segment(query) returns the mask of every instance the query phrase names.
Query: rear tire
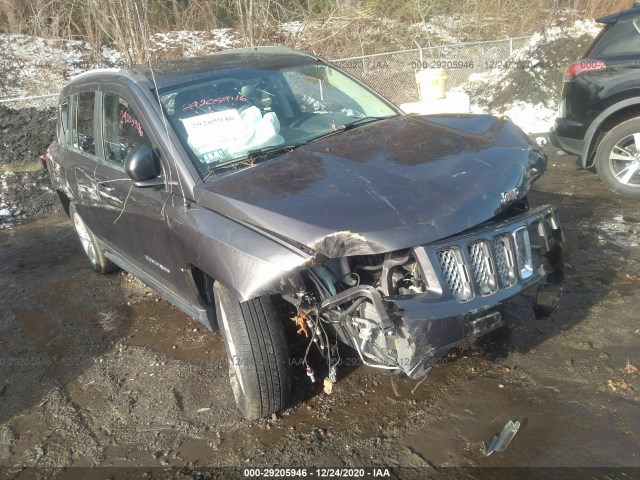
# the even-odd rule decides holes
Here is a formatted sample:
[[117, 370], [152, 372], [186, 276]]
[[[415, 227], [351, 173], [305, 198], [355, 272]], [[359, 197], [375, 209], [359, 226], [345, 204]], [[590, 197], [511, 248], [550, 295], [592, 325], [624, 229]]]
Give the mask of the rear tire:
[[93, 270], [102, 275], [107, 274], [117, 269], [117, 266], [105, 257], [103, 248], [97, 238], [85, 223], [76, 210], [75, 205], [70, 204], [69, 211], [69, 216], [72, 221], [75, 232], [79, 239], [84, 252]]
[[597, 171], [602, 181], [610, 190], [619, 195], [632, 198], [640, 198], [640, 118], [634, 118], [616, 126], [605, 135], [598, 147], [595, 160]]
[[291, 367], [289, 361], [289, 351], [283, 327], [277, 315], [272, 299], [266, 296], [240, 303], [228, 289], [216, 282], [214, 286], [216, 310], [221, 332], [224, 338], [229, 364], [230, 381], [238, 409], [245, 418], [256, 419], [274, 414], [288, 405], [291, 394]]

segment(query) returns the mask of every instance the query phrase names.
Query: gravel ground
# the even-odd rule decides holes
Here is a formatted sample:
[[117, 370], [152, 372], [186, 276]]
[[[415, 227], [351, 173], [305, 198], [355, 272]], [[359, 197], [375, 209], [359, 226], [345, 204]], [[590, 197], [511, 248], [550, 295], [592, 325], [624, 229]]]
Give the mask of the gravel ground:
[[[637, 241], [640, 224], [639, 202], [616, 198], [603, 187], [595, 174], [576, 168], [574, 159], [551, 151], [549, 173], [537, 183], [531, 195], [532, 204], [552, 203], [558, 207], [567, 237], [567, 285], [562, 304], [549, 320], [536, 320], [529, 310], [530, 298], [513, 305], [509, 329], [450, 354], [416, 390], [416, 382], [363, 368], [342, 369], [333, 393], [328, 396], [296, 369], [293, 406], [271, 419], [250, 422], [238, 416], [228, 382], [223, 343], [218, 333], [211, 333], [161, 299], [139, 281], [122, 272], [100, 277], [89, 270], [67, 217], [60, 211], [14, 222], [17, 226], [0, 232], [0, 462], [1, 472], [19, 479], [24, 467], [42, 467], [37, 474], [54, 479], [60, 472], [54, 468], [73, 466], [138, 467], [412, 466], [428, 478], [438, 478], [451, 467], [617, 466], [640, 467], [640, 375], [631, 367], [640, 365], [640, 253]], [[519, 420], [523, 425], [506, 452], [484, 457], [480, 447], [509, 420]], [[197, 478], [191, 470], [172, 471], [174, 476]], [[40, 192], [49, 204], [51, 192]]]

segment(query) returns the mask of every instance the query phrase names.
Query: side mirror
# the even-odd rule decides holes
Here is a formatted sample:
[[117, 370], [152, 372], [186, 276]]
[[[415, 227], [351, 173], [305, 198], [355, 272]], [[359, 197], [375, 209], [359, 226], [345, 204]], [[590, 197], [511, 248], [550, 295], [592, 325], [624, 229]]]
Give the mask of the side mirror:
[[125, 172], [135, 186], [140, 187], [152, 187], [164, 185], [165, 182], [160, 178], [158, 178], [160, 174], [160, 170], [157, 159], [152, 150], [146, 146], [142, 146], [129, 153], [125, 160], [124, 165]]

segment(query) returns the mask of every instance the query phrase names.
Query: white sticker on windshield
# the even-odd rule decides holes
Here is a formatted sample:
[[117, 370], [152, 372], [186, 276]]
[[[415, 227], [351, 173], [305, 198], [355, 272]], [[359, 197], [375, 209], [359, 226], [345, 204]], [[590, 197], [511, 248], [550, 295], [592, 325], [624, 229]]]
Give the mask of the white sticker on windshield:
[[187, 132], [189, 142], [197, 151], [202, 151], [204, 147], [211, 145], [213, 143], [228, 140], [235, 137], [238, 132], [246, 129], [238, 111], [233, 109], [218, 112], [214, 112], [198, 116], [182, 119], [183, 124]]

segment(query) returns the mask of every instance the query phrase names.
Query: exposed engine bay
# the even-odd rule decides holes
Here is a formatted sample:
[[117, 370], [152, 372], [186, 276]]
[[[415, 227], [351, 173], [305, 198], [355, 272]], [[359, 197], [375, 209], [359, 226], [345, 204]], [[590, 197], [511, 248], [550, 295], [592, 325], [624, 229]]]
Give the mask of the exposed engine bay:
[[299, 333], [311, 339], [303, 359], [308, 375], [314, 380], [316, 374], [306, 358], [313, 344], [327, 361], [330, 380], [335, 383], [340, 357], [338, 340], [351, 346], [357, 353], [362, 364], [419, 378], [428, 374], [431, 368], [428, 360], [439, 358], [456, 345], [503, 325], [504, 319], [498, 307], [502, 302], [541, 281], [535, 305], [536, 313], [544, 317], [555, 309], [560, 299], [563, 277], [561, 254], [563, 238], [555, 211], [549, 206], [485, 225], [460, 235], [432, 244], [382, 254], [353, 256], [329, 259], [301, 273], [305, 290], [285, 297], [299, 311], [292, 320], [296, 322]]

